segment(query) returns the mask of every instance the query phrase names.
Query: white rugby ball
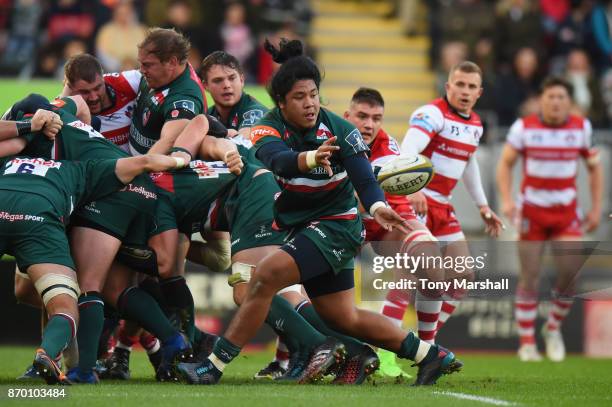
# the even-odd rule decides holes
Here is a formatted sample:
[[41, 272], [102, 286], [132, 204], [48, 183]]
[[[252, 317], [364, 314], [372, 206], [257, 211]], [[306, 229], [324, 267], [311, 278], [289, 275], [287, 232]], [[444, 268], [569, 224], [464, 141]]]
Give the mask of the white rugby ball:
[[409, 195], [419, 191], [426, 186], [432, 179], [434, 175], [434, 170], [431, 161], [425, 156], [419, 154], [415, 156], [408, 156], [400, 155], [385, 163], [381, 168], [377, 175], [377, 180], [384, 191], [391, 194], [398, 195]]

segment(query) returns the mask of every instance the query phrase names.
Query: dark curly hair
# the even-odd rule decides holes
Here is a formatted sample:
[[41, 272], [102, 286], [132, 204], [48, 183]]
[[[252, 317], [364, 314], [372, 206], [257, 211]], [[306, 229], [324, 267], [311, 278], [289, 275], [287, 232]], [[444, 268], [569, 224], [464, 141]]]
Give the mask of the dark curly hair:
[[310, 58], [304, 55], [303, 44], [297, 40], [288, 41], [284, 38], [280, 41], [278, 49], [266, 39], [264, 45], [265, 50], [272, 56], [273, 60], [281, 65], [279, 69], [273, 77], [268, 87], [268, 91], [276, 106], [283, 101], [296, 82], [300, 80], [313, 80], [318, 89], [321, 82], [321, 74], [315, 62]]

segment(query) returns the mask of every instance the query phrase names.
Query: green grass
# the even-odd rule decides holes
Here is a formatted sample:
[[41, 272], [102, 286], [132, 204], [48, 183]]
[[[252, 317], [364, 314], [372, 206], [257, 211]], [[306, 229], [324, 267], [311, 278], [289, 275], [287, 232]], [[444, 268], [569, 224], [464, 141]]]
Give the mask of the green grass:
[[[462, 372], [442, 379], [437, 386], [425, 388], [412, 388], [408, 384], [378, 379], [360, 386], [334, 386], [327, 383], [302, 386], [269, 382], [253, 382], [251, 375], [269, 361], [270, 353], [245, 354], [228, 366], [221, 384], [216, 386], [198, 387], [175, 384], [160, 384], [155, 382], [144, 352], [136, 352], [132, 357], [132, 380], [128, 382], [104, 382], [98, 386], [74, 386], [67, 388], [68, 398], [61, 401], [62, 405], [107, 406], [121, 405], [179, 407], [190, 405], [207, 406], [330, 406], [372, 407], [403, 406], [451, 406], [494, 405], [492, 399], [487, 402], [460, 399], [448, 393], [485, 397], [501, 401], [501, 405], [541, 406], [572, 406], [611, 405], [612, 399], [609, 389], [612, 367], [611, 360], [594, 360], [571, 355], [564, 363], [521, 364], [514, 356], [501, 356], [467, 355], [462, 358], [466, 365]], [[0, 351], [0, 405], [9, 405], [6, 395], [8, 387], [25, 386], [12, 379], [21, 373], [33, 356], [33, 348], [2, 347]], [[415, 371], [405, 362], [405, 366], [411, 373]], [[29, 401], [33, 405], [41, 405], [39, 401]], [[20, 400], [19, 405], [28, 404]]]
[[[0, 89], [2, 89], [0, 100], [0, 115], [4, 113], [12, 104], [26, 96], [30, 93], [39, 93], [51, 99], [57, 96], [62, 90], [62, 82], [53, 80], [38, 80], [22, 81], [6, 79], [0, 79]], [[245, 90], [265, 105], [269, 107], [273, 105], [272, 101], [264, 88], [259, 86], [247, 86]], [[214, 104], [208, 93], [207, 95], [208, 105], [210, 106]]]

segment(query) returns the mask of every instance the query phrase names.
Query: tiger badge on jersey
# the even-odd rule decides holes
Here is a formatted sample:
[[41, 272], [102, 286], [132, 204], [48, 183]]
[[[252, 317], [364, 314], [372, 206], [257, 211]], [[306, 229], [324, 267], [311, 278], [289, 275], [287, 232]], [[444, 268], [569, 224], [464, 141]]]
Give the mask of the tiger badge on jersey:
[[150, 111], [148, 107], [144, 109], [142, 116], [142, 120], [143, 126], [146, 126], [150, 117], [151, 112]]

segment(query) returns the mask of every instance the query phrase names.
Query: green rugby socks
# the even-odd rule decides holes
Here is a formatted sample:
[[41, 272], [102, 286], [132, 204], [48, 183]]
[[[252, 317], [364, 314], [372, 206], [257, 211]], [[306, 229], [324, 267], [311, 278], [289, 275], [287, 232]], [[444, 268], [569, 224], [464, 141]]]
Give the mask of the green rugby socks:
[[51, 358], [56, 359], [64, 349], [68, 346], [75, 334], [76, 328], [75, 321], [70, 315], [59, 313], [51, 316], [43, 333], [41, 347]]
[[91, 371], [95, 366], [96, 362], [99, 338], [102, 332], [104, 321], [104, 302], [99, 292], [90, 291], [80, 296], [78, 302], [79, 312], [80, 316], [79, 321], [79, 328], [77, 332], [78, 345], [79, 349], [79, 367], [82, 372]]
[[159, 305], [146, 291], [134, 286], [125, 289], [118, 299], [118, 308], [121, 314], [125, 318], [137, 322], [147, 331], [155, 335], [162, 343], [174, 336], [177, 332], [161, 309]]

